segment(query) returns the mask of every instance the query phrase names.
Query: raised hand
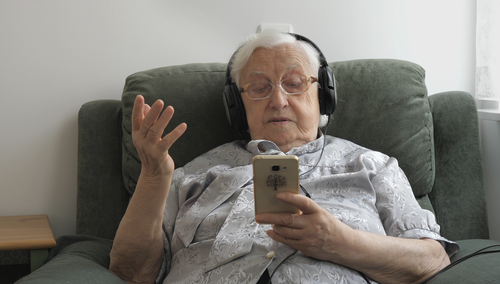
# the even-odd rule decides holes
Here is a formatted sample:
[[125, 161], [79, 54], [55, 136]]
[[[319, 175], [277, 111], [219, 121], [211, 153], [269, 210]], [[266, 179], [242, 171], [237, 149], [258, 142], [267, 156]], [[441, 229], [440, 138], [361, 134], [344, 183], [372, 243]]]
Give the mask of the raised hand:
[[146, 175], [150, 177], [162, 178], [163, 175], [171, 175], [175, 168], [174, 162], [168, 152], [173, 143], [185, 132], [187, 126], [184, 122], [178, 126], [170, 133], [162, 137], [163, 132], [169, 123], [174, 113], [173, 107], [169, 106], [161, 113], [164, 107], [163, 101], [157, 100], [151, 107], [144, 102], [144, 96], [138, 95], [135, 100], [132, 115], [132, 132], [133, 142], [138, 152], [142, 165], [141, 175]]
[[130, 283], [154, 283], [160, 269], [163, 259], [163, 235], [162, 231], [163, 215], [173, 173], [175, 166], [173, 160], [168, 153], [171, 146], [185, 131], [187, 126], [184, 122], [178, 126], [170, 133], [162, 137], [164, 130], [173, 116], [174, 110], [170, 105], [161, 113], [165, 104], [160, 100], [156, 101], [151, 107], [144, 102], [144, 97], [140, 95], [135, 99], [132, 115], [132, 132], [133, 142], [138, 152], [142, 165], [142, 171], [133, 195], [118, 228], [110, 255], [110, 271], [122, 279]]

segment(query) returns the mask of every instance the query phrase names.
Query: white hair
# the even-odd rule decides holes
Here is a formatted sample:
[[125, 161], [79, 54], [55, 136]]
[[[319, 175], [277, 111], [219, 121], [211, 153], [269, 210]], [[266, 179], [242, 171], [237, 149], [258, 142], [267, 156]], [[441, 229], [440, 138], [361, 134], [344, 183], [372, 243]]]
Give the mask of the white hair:
[[[304, 41], [297, 40], [293, 35], [273, 30], [268, 30], [261, 33], [254, 34], [248, 37], [248, 38], [238, 49], [232, 57], [230, 62], [231, 68], [231, 77], [238, 87], [240, 86], [240, 78], [241, 72], [256, 49], [261, 48], [271, 49], [277, 46], [284, 45], [294, 45], [302, 49], [306, 55], [306, 59], [312, 68], [314, 74], [317, 78], [320, 64], [319, 53], [312, 45]], [[327, 124], [328, 117], [327, 115], [321, 115], [320, 118], [319, 127], [323, 127]]]
[[261, 33], [254, 34], [248, 37], [245, 43], [243, 43], [233, 56], [230, 63], [231, 65], [231, 77], [238, 87], [240, 83], [240, 75], [242, 70], [245, 66], [253, 53], [256, 49], [261, 48], [271, 49], [274, 47], [282, 45], [294, 45], [301, 48], [305, 52], [307, 61], [314, 71], [316, 77], [320, 65], [319, 58], [319, 52], [307, 42], [297, 40], [292, 34], [284, 33], [274, 30], [268, 30]]

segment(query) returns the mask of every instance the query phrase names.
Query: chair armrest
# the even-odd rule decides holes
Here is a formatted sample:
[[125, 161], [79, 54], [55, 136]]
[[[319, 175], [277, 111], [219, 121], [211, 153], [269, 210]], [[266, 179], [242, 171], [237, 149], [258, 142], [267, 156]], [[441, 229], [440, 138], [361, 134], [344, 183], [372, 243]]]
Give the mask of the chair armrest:
[[121, 219], [126, 209], [130, 197], [125, 189], [122, 174], [122, 164], [121, 147], [122, 143], [121, 124], [122, 119], [121, 110], [121, 100], [99, 100], [86, 103], [81, 107], [78, 117], [78, 139], [77, 218], [76, 233], [100, 237], [109, 239], [113, 239]]
[[74, 236], [64, 236], [57, 239], [57, 246], [51, 250], [46, 263], [41, 267], [29, 275], [16, 282], [16, 284], [38, 284], [42, 283], [51, 284], [62, 284], [71, 283], [75, 284], [94, 283], [125, 284], [126, 283], [108, 270], [110, 261], [109, 252], [111, 249], [112, 241], [94, 237], [72, 235]]
[[[451, 264], [456, 267], [451, 267], [447, 270], [440, 273], [436, 278], [432, 279], [429, 283], [434, 284], [463, 283], [498, 283], [500, 276], [500, 270], [497, 268], [500, 267], [500, 242], [492, 240], [476, 239], [457, 241], [460, 247], [460, 251], [455, 254], [451, 257]], [[481, 250], [484, 250], [485, 254], [475, 255], [473, 254]], [[459, 261], [465, 257], [465, 261]], [[466, 257], [473, 255], [473, 257], [468, 258]]]
[[487, 239], [489, 235], [487, 221], [483, 176], [482, 160], [477, 111], [475, 101], [468, 92], [456, 92], [447, 92], [429, 96], [434, 128], [435, 157], [436, 169], [434, 186], [432, 191], [429, 195], [431, 202], [436, 213], [437, 221], [441, 226], [441, 235], [453, 240], [472, 239]]

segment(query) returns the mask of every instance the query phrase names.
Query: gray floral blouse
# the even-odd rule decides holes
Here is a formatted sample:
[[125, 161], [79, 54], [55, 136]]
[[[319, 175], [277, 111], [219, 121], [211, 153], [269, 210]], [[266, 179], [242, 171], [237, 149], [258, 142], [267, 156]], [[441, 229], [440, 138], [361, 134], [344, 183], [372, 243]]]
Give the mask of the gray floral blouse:
[[[165, 258], [156, 283], [256, 283], [266, 269], [272, 277], [272, 283], [360, 283], [366, 282], [357, 271], [329, 262], [308, 257], [283, 244], [271, 240], [265, 233], [271, 226], [256, 224], [255, 219], [251, 160], [257, 154], [284, 155], [273, 142], [262, 140], [254, 140], [245, 145], [241, 140], [220, 146], [202, 155], [175, 171], [171, 189], [167, 201], [163, 221]], [[311, 194], [313, 200], [337, 218], [352, 228], [378, 234], [404, 238], [429, 238], [441, 241], [450, 255], [458, 250], [458, 246], [439, 235], [439, 227], [430, 211], [421, 209], [414, 196], [408, 181], [395, 159], [376, 151], [372, 151], [342, 139], [327, 136], [291, 150], [286, 154], [299, 156], [301, 174], [313, 169], [301, 177], [301, 183]], [[322, 148], [325, 143], [323, 156], [316, 167]]]

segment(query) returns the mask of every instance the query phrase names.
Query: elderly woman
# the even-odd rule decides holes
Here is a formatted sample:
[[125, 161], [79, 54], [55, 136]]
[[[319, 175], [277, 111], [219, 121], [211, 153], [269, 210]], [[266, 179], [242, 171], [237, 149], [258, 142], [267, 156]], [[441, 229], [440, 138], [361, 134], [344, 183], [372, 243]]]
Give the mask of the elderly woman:
[[[186, 130], [186, 124], [181, 124], [165, 137], [161, 136], [174, 112], [173, 107], [164, 108], [163, 102], [157, 101], [150, 108], [139, 95], [133, 109], [133, 140], [141, 158], [142, 170], [136, 189], [117, 232], [111, 254], [110, 270], [128, 283], [295, 283], [417, 283], [431, 276], [449, 264], [449, 255], [458, 250], [457, 245], [439, 236], [439, 228], [431, 212], [420, 208], [405, 176], [394, 159], [338, 138], [323, 135], [319, 128], [321, 118], [318, 85], [319, 50], [293, 35], [273, 32], [254, 35], [233, 55], [231, 75], [239, 89], [252, 141], [236, 141], [211, 150], [174, 172], [174, 162], [169, 155], [169, 148]], [[278, 199], [301, 209], [299, 214], [278, 213], [254, 215], [251, 159], [257, 154], [270, 155], [296, 155], [300, 158], [301, 183], [312, 195], [311, 199], [300, 194], [280, 193]]]

